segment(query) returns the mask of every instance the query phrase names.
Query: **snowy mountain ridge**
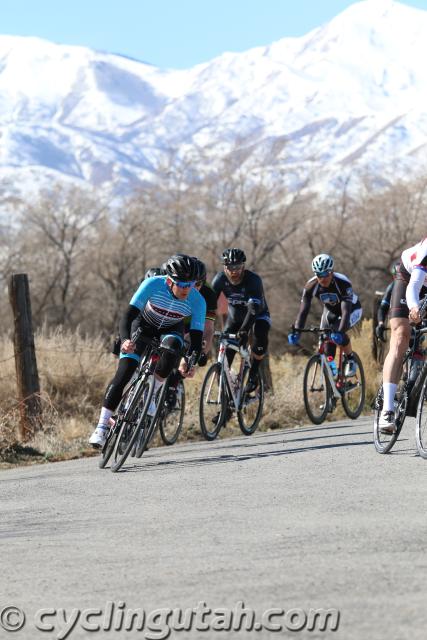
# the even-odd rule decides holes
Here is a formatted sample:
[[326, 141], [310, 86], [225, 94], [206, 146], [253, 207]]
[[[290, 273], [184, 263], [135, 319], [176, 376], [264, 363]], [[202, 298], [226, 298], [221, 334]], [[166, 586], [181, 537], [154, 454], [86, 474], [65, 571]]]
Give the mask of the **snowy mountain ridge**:
[[241, 53], [227, 53], [188, 70], [166, 70], [121, 56], [80, 47], [59, 45], [32, 37], [0, 36], [0, 178], [15, 195], [61, 179], [107, 189], [113, 185], [120, 193], [156, 179], [156, 168], [173, 153], [182, 154], [194, 148], [203, 149], [213, 163], [238, 146], [247, 147], [251, 162], [261, 164], [286, 177], [311, 175], [316, 184], [331, 183], [345, 175], [372, 175], [384, 180], [393, 180], [397, 173], [420, 173], [427, 158], [427, 77], [424, 66], [427, 58], [427, 11], [414, 9], [393, 0], [363, 0], [352, 5], [328, 23], [299, 38], [288, 38]]

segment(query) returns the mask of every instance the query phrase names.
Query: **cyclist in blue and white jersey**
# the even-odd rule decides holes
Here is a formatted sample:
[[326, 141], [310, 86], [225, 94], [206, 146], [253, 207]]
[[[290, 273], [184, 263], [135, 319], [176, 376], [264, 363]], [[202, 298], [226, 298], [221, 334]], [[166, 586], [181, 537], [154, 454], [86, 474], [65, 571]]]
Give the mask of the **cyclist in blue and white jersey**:
[[334, 260], [329, 254], [320, 254], [312, 260], [312, 269], [315, 275], [305, 284], [299, 312], [294, 324], [294, 331], [288, 335], [288, 342], [293, 345], [298, 344], [300, 337], [299, 329], [303, 329], [313, 298], [317, 297], [324, 306], [320, 327], [332, 329], [331, 339], [334, 345], [328, 345], [328, 355], [335, 357], [336, 345], [342, 345], [346, 361], [345, 370], [345, 376], [353, 376], [356, 371], [356, 364], [352, 356], [352, 346], [347, 331], [360, 321], [362, 314], [362, 308], [358, 297], [353, 290], [351, 282], [346, 275], [334, 272]]
[[[89, 443], [96, 447], [103, 446], [108, 432], [109, 421], [120, 401], [125, 387], [135, 372], [145, 345], [140, 338], [134, 343], [131, 338], [137, 328], [141, 328], [143, 338], [159, 337], [161, 341], [161, 355], [155, 370], [155, 392], [147, 415], [154, 415], [156, 408], [154, 399], [167, 377], [178, 362], [184, 342], [184, 318], [191, 317], [189, 332], [190, 336], [189, 357], [194, 353], [197, 361], [202, 349], [202, 342], [206, 311], [206, 303], [195, 287], [200, 267], [198, 259], [181, 254], [170, 257], [166, 264], [167, 275], [149, 278], [143, 281], [131, 299], [128, 307], [120, 322], [121, 353], [116, 374], [107, 388], [97, 427], [90, 438]], [[181, 360], [179, 371], [185, 376], [191, 374], [187, 369], [185, 360]]]

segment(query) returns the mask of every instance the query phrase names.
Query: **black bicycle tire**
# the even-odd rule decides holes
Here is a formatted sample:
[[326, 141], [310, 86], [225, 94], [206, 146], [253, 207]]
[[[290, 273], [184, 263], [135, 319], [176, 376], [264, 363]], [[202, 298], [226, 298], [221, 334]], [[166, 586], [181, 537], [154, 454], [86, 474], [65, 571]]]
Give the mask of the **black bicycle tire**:
[[[251, 427], [246, 427], [244, 419], [244, 414], [242, 408], [239, 408], [237, 412], [238, 423], [243, 434], [249, 436], [253, 434], [257, 429], [262, 416], [263, 411], [264, 399], [264, 382], [260, 371], [257, 372], [258, 385], [256, 391], [258, 395], [259, 399], [258, 407], [256, 416], [254, 421]], [[242, 386], [246, 384], [246, 376], [245, 374], [241, 382]]]
[[[204, 438], [209, 441], [215, 440], [221, 429], [225, 418], [227, 405], [227, 397], [225, 391], [224, 384], [221, 378], [221, 364], [217, 362], [211, 365], [207, 371], [201, 387], [199, 406], [199, 421], [201, 432]], [[204, 393], [210, 379], [210, 376], [215, 373], [220, 376], [221, 393], [220, 414], [216, 425], [213, 430], [208, 430], [204, 416], [203, 401], [204, 397]]]
[[[132, 450], [135, 443], [136, 443], [143, 420], [147, 413], [152, 397], [154, 390], [154, 377], [151, 375], [149, 382], [149, 387], [147, 395], [145, 399], [142, 411], [133, 433], [125, 450], [120, 456], [118, 460], [111, 465], [111, 471], [114, 473], [120, 470]], [[114, 451], [114, 453], [120, 444], [120, 439], [128, 421], [125, 416]], [[147, 378], [144, 376], [141, 383], [141, 391], [136, 395], [140, 396], [147, 382]], [[137, 405], [132, 402], [132, 406], [126, 414], [130, 417]]]
[[101, 456], [98, 465], [100, 469], [105, 468], [114, 450], [115, 444], [121, 428], [123, 420], [123, 408], [128, 399], [129, 394], [135, 391], [135, 387], [139, 380], [135, 380], [127, 389], [122, 397], [118, 407], [117, 407], [115, 415], [116, 422], [113, 428], [110, 428], [106, 441], [101, 451]]
[[176, 443], [181, 432], [183, 427], [185, 408], [185, 385], [181, 379], [178, 384], [182, 386], [181, 402], [180, 415], [179, 419], [178, 428], [176, 429], [172, 438], [169, 438], [165, 432], [164, 427], [165, 422], [169, 414], [163, 415], [160, 421], [159, 426], [160, 435], [163, 442], [166, 446], [170, 446]]
[[360, 358], [356, 352], [353, 352], [353, 357], [356, 362], [360, 372], [361, 380], [362, 391], [361, 400], [357, 410], [355, 411], [351, 411], [347, 403], [347, 398], [344, 392], [341, 398], [341, 401], [345, 412], [348, 417], [353, 420], [358, 418], [362, 412], [364, 407], [366, 394], [366, 382], [365, 375], [362, 363]]
[[[153, 438], [158, 425], [160, 416], [162, 409], [163, 404], [165, 397], [168, 380], [167, 378], [162, 387], [160, 392], [160, 396], [157, 401], [156, 411], [154, 416], [152, 417], [149, 425], [146, 431], [146, 434], [142, 444], [138, 449], [136, 456], [137, 458], [141, 458], [144, 452], [147, 450], [148, 446]], [[146, 415], [141, 415], [138, 427], [141, 427], [142, 421], [146, 419]]]
[[426, 378], [423, 385], [420, 395], [418, 403], [416, 421], [416, 427], [415, 432], [417, 449], [419, 454], [423, 459], [427, 459], [427, 442], [423, 443], [421, 435], [421, 419], [423, 411], [423, 405], [425, 405], [427, 411], [427, 378]]
[[106, 441], [102, 449], [100, 458], [98, 462], [98, 466], [102, 469], [105, 468], [114, 450], [116, 442], [121, 426], [116, 423], [113, 428], [109, 431]]
[[396, 424], [397, 428], [395, 433], [391, 435], [390, 440], [386, 443], [381, 443], [381, 434], [378, 423], [382, 408], [382, 403], [379, 399], [382, 389], [382, 384], [377, 393], [374, 403], [378, 403], [374, 408], [374, 416], [373, 433], [374, 445], [377, 452], [381, 454], [388, 454], [394, 446], [398, 439], [405, 420], [406, 414], [403, 414], [403, 419]]
[[326, 391], [325, 404], [323, 411], [317, 416], [313, 413], [309, 404], [308, 393], [307, 388], [308, 376], [313, 363], [318, 363], [321, 368], [322, 364], [321, 357], [319, 354], [314, 354], [308, 360], [305, 368], [303, 380], [303, 392], [305, 409], [309, 418], [314, 424], [319, 425], [323, 423], [329, 411], [332, 392], [326, 373], [325, 374], [325, 387]]

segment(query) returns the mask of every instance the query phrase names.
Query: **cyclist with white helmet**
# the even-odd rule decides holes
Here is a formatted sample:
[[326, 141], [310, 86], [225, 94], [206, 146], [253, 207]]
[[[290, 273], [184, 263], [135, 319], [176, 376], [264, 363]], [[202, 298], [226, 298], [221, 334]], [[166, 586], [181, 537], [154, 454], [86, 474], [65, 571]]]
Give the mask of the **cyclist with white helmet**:
[[299, 329], [303, 329], [314, 297], [318, 298], [324, 307], [320, 324], [321, 328], [328, 328], [333, 330], [330, 337], [334, 345], [329, 345], [327, 355], [335, 356], [336, 345], [342, 345], [346, 362], [345, 371], [345, 376], [353, 376], [356, 371], [356, 364], [352, 356], [352, 347], [350, 339], [346, 332], [361, 320], [362, 314], [362, 308], [358, 297], [353, 291], [351, 282], [345, 275], [334, 272], [334, 260], [329, 254], [319, 254], [312, 260], [312, 269], [315, 275], [306, 282], [303, 292], [299, 312], [294, 324], [294, 329], [288, 336], [288, 342], [293, 345], [298, 344], [300, 337]]
[[379, 420], [379, 428], [383, 433], [392, 434], [396, 431], [394, 407], [394, 400], [400, 376], [404, 355], [409, 345], [411, 330], [410, 324], [419, 324], [422, 319], [419, 312], [420, 297], [427, 295], [427, 237], [417, 244], [403, 251], [398, 267], [390, 303], [389, 321], [391, 330], [389, 351], [384, 362], [383, 371], [383, 389], [384, 395], [383, 408]]

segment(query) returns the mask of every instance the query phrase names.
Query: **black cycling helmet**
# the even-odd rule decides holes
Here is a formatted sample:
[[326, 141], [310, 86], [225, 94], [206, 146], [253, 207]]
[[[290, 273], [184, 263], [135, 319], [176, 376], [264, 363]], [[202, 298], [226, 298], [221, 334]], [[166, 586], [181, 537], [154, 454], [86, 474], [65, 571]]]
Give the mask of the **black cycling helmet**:
[[165, 273], [161, 268], [158, 267], [154, 268], [149, 268], [145, 274], [144, 279], [162, 275], [165, 275]]
[[196, 281], [199, 282], [203, 282], [206, 280], [207, 274], [206, 267], [204, 263], [196, 257], [192, 257], [192, 259], [196, 262], [197, 274]]
[[186, 282], [198, 280], [198, 275], [200, 271], [199, 262], [196, 258], [183, 254], [176, 254], [169, 258], [166, 264], [166, 274], [174, 281], [179, 281]]
[[246, 262], [246, 256], [243, 250], [236, 248], [231, 248], [224, 250], [221, 259], [222, 264], [226, 265], [236, 265], [241, 264]]

